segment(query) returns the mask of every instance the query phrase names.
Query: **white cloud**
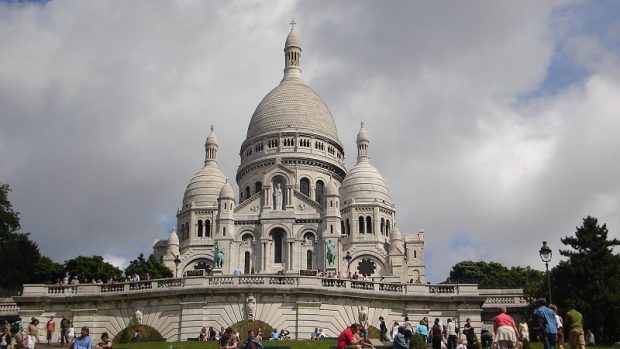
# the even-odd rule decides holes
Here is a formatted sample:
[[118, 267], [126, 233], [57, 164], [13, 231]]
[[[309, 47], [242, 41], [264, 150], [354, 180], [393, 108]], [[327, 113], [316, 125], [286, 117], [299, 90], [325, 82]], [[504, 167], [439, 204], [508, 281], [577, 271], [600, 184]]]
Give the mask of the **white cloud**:
[[[280, 81], [283, 62], [282, 48], [291, 16], [296, 19], [303, 46], [302, 67], [307, 82], [325, 99], [335, 117], [350, 168], [356, 158], [354, 139], [362, 119], [371, 138], [372, 162], [385, 176], [398, 209], [398, 224], [403, 234], [425, 228], [429, 256], [428, 272], [433, 282], [445, 279], [450, 266], [466, 257], [542, 268], [537, 252], [543, 239], [560, 248], [559, 238], [571, 233], [585, 215], [596, 215], [617, 237], [619, 229], [619, 124], [620, 77], [617, 47], [607, 47], [595, 34], [570, 30], [582, 13], [563, 3], [520, 2], [516, 4], [395, 2], [389, 6], [372, 2], [157, 2], [75, 2], [54, 0], [44, 6], [0, 4], [0, 118], [0, 178], [14, 188], [10, 199], [21, 214], [23, 227], [40, 245], [43, 253], [59, 261], [81, 254], [102, 254], [122, 264], [151, 248], [153, 239], [167, 237], [187, 182], [203, 162], [203, 144], [212, 123], [220, 141], [220, 165], [232, 182], [239, 162], [238, 152], [253, 110], [264, 95]], [[582, 81], [552, 94], [542, 85], [559, 49], [589, 73]], [[472, 242], [454, 251], [448, 242], [461, 235]], [[612, 23], [604, 34], [607, 41], [618, 32], [619, 23]], [[523, 101], [520, 96], [541, 89], [540, 93]]]

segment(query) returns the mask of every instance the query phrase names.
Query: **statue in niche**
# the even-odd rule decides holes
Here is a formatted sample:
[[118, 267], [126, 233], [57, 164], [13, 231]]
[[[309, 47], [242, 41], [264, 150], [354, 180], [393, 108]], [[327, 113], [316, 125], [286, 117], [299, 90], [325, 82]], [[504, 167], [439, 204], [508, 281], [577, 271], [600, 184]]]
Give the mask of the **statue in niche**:
[[136, 310], [135, 314], [134, 315], [134, 320], [136, 325], [141, 325], [143, 321], [143, 314], [140, 310]]
[[364, 305], [358, 308], [358, 317], [359, 323], [365, 326], [367, 326], [368, 314], [368, 307]]
[[273, 195], [274, 196], [275, 210], [281, 210], [282, 208], [282, 200], [283, 196], [282, 191], [280, 184], [281, 183], [277, 183], [277, 185]]
[[247, 320], [252, 321], [254, 320], [255, 316], [256, 300], [254, 296], [249, 296], [246, 300], [246, 304]]
[[326, 253], [327, 257], [328, 267], [334, 267], [334, 265], [336, 254], [336, 247], [333, 241], [332, 240], [328, 240], [326, 246]]
[[217, 269], [221, 269], [223, 264], [224, 254], [224, 250], [222, 246], [219, 241], [215, 243], [214, 250], [215, 268]]

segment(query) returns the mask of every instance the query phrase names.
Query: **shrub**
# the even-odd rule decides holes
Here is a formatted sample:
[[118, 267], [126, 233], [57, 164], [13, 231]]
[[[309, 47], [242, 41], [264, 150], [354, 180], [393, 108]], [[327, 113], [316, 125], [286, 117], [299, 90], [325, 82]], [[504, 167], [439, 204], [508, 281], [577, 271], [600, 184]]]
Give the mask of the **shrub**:
[[422, 336], [422, 335], [419, 334], [417, 332], [412, 338], [409, 348], [412, 349], [426, 349], [426, 342]]
[[265, 322], [258, 320], [252, 320], [254, 321], [247, 320], [243, 320], [231, 326], [231, 327], [238, 332], [240, 337], [242, 341], [246, 338], [247, 334], [250, 330], [254, 330], [255, 334], [260, 327], [262, 332], [263, 340], [267, 340], [270, 336], [274, 329], [274, 328]]
[[156, 340], [162, 340], [163, 338], [161, 334], [154, 328], [150, 326], [146, 325], [130, 325], [116, 335], [113, 340], [113, 343], [117, 344], [120, 343], [129, 343], [134, 336], [137, 328], [139, 328], [141, 332], [143, 341]]

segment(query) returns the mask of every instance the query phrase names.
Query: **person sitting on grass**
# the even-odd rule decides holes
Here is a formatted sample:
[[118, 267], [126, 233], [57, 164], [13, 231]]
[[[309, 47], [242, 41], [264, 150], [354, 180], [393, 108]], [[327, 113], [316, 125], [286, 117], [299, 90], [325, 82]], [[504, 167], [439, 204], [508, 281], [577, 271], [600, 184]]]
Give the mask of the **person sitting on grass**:
[[350, 327], [345, 328], [341, 334], [339, 335], [338, 340], [337, 349], [360, 349], [363, 347], [359, 343], [358, 339], [356, 339], [355, 334], [358, 333], [358, 324], [354, 323], [349, 326]]
[[245, 349], [263, 349], [263, 345], [262, 345], [261, 341], [257, 340], [255, 336], [255, 332], [251, 329], [248, 333], [247, 339], [244, 342], [242, 348]]
[[107, 332], [103, 332], [101, 336], [101, 342], [97, 344], [96, 348], [94, 349], [111, 349], [112, 347], [112, 341], [110, 340]]

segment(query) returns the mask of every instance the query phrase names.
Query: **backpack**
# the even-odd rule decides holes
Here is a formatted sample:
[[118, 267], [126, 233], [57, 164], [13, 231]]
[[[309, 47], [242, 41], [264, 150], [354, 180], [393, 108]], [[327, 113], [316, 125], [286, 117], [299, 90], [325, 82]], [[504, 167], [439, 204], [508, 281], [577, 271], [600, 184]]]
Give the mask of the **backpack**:
[[10, 333], [14, 335], [15, 335], [20, 332], [21, 324], [19, 321], [15, 321], [17, 322], [12, 323], [10, 327]]

